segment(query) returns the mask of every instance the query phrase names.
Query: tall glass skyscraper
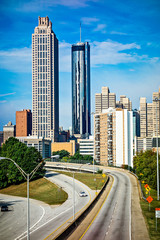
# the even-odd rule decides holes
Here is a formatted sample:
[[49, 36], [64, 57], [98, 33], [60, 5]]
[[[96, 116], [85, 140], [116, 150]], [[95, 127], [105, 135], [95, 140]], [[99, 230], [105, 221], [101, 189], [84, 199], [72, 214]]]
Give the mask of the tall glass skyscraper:
[[58, 140], [59, 120], [59, 76], [58, 53], [58, 40], [55, 34], [52, 29], [52, 23], [50, 22], [48, 17], [39, 17], [39, 25], [35, 29], [34, 34], [32, 34], [32, 103], [33, 107], [32, 124], [32, 134], [38, 136], [48, 138], [52, 138], [54, 142]]
[[73, 134], [80, 134], [85, 137], [89, 137], [87, 136], [91, 133], [90, 112], [90, 46], [88, 42], [82, 43], [81, 42], [76, 44], [72, 45], [72, 130]]

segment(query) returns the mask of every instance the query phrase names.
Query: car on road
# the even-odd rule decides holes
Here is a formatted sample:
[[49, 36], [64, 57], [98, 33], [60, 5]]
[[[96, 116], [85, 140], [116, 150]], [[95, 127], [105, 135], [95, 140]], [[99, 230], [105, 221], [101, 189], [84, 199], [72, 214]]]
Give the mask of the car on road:
[[79, 194], [80, 197], [85, 197], [89, 195], [83, 191], [82, 190]]
[[1, 212], [4, 211], [8, 211], [8, 206], [6, 205], [2, 205], [1, 208]]

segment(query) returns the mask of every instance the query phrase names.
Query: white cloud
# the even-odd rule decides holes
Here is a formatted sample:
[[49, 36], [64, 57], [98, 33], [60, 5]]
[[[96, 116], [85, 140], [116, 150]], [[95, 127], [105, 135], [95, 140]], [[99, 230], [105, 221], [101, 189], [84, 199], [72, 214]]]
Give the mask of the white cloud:
[[0, 101], [0, 105], [2, 103], [6, 103], [8, 101], [4, 100], [2, 101]]
[[111, 33], [109, 34], [116, 35], [127, 35], [127, 33], [119, 32], [115, 31], [111, 31]]
[[99, 19], [98, 18], [94, 18], [85, 17], [81, 18], [81, 20], [84, 25], [90, 25], [94, 23], [99, 21]]
[[105, 31], [106, 27], [106, 24], [98, 24], [97, 27], [92, 31], [96, 31], [94, 32], [99, 31], [103, 33], [106, 33], [106, 29]]
[[[159, 61], [159, 57], [153, 57], [151, 58], [147, 55], [138, 55], [137, 50], [141, 49], [141, 46], [135, 43], [125, 44], [109, 40], [101, 42], [95, 41], [90, 43], [91, 47], [91, 61], [92, 67], [96, 67], [100, 65], [104, 65], [113, 64], [113, 65], [122, 63], [141, 62], [150, 62], [151, 64], [155, 63]], [[0, 51], [0, 68], [8, 70], [14, 72], [30, 72], [31, 74], [32, 68], [32, 52], [31, 48], [32, 47], [28, 48], [24, 48], [16, 49], [9, 49], [5, 51]], [[59, 43], [59, 58], [60, 72], [71, 72], [71, 44], [64, 41]]]
[[25, 47], [23, 48], [17, 48], [5, 50], [6, 51], [1, 50], [0, 53], [0, 68], [6, 69], [13, 72], [31, 72], [32, 70], [31, 66], [32, 60], [32, 49], [30, 48]]
[[128, 44], [124, 44], [108, 40], [104, 42], [96, 42], [91, 43], [91, 50], [92, 56], [91, 60], [93, 65], [94, 66], [102, 64], [117, 64], [122, 63], [135, 62], [136, 60], [136, 55], [130, 53], [126, 53], [124, 52], [125, 50], [136, 49], [140, 49], [140, 46], [134, 43]]
[[58, 6], [58, 5], [67, 7], [72, 8], [79, 8], [88, 7], [90, 2], [95, 2], [98, 0], [33, 0], [25, 3], [23, 5], [21, 4], [17, 7], [16, 8], [17, 11], [26, 12], [37, 12], [42, 10], [43, 9], [48, 10], [52, 7]]
[[17, 92], [14, 92], [12, 93], [0, 94], [0, 98], [1, 97], [12, 95], [16, 93]]
[[71, 44], [67, 43], [64, 41], [62, 42], [60, 42], [59, 47], [59, 58], [60, 72], [71, 72]]

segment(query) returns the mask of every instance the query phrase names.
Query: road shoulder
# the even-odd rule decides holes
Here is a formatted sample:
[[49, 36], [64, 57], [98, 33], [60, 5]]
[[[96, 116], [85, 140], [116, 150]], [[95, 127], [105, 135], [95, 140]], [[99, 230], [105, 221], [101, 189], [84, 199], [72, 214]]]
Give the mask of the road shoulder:
[[140, 240], [144, 239], [146, 240], [150, 240], [147, 228], [143, 215], [142, 210], [140, 204], [140, 196], [139, 192], [138, 185], [139, 184], [136, 178], [136, 177], [129, 173], [126, 174], [130, 177], [130, 179], [132, 188], [131, 195], [131, 239], [134, 240]]

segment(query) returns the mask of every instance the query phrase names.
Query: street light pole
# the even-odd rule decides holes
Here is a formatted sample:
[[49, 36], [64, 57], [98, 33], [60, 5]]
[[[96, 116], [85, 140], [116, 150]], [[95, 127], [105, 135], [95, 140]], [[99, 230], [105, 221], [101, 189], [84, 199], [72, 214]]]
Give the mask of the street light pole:
[[30, 240], [30, 235], [29, 231], [30, 225], [30, 213], [29, 198], [29, 182], [40, 166], [46, 158], [41, 161], [32, 171], [30, 174], [28, 174], [25, 172], [24, 171], [15, 161], [9, 158], [4, 157], [0, 157], [0, 160], [6, 160], [4, 159], [12, 161], [14, 164], [18, 169], [27, 181], [27, 240]]
[[156, 130], [157, 136], [156, 140], [157, 152], [157, 199], [159, 202], [159, 161], [158, 146], [158, 118], [157, 105], [159, 100], [160, 102], [160, 99], [156, 98], [152, 101], [155, 101], [156, 103]]

